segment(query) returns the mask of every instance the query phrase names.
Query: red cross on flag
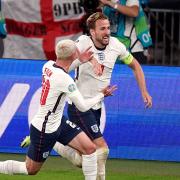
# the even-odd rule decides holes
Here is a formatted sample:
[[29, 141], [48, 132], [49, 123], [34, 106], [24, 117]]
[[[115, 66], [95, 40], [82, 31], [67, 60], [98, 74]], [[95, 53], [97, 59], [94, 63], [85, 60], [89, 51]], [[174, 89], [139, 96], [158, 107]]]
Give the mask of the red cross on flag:
[[2, 0], [2, 9], [5, 17], [7, 32], [8, 33], [7, 37], [4, 41], [4, 51], [3, 58], [29, 59], [50, 59], [54, 60], [56, 59], [54, 51], [56, 43], [61, 39], [69, 38], [74, 40], [82, 33], [82, 29], [80, 25], [82, 22], [81, 20], [84, 13], [83, 8], [79, 6], [78, 0], [15, 0]]

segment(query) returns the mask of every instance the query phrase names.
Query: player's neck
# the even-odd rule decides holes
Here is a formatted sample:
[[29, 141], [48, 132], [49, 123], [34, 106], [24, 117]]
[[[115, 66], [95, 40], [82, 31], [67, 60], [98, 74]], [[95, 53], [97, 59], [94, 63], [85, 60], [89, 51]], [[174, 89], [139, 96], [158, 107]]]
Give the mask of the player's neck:
[[71, 65], [69, 61], [56, 61], [56, 63], [55, 64], [61, 68], [65, 70], [64, 71], [68, 72], [69, 70], [70, 65]]
[[91, 37], [91, 41], [92, 40], [94, 45], [96, 48], [96, 49], [100, 50], [104, 50], [106, 47], [107, 46], [100, 43]]

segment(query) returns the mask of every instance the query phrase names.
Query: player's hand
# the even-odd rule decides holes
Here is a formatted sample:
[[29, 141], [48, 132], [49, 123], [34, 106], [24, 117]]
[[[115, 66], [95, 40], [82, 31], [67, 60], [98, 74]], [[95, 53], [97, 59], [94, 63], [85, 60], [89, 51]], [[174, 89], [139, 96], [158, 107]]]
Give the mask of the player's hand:
[[103, 72], [104, 66], [98, 63], [97, 59], [94, 57], [90, 60], [91, 65], [92, 63], [94, 73], [98, 76], [101, 76]]
[[142, 96], [145, 104], [145, 108], [151, 108], [152, 106], [152, 98], [147, 91], [143, 93], [142, 92]]
[[93, 47], [91, 46], [89, 47], [83, 52], [82, 53], [78, 50], [79, 61], [82, 63], [84, 63], [91, 60], [93, 57], [93, 53], [90, 49]]
[[117, 85], [109, 86], [111, 85], [108, 86], [101, 91], [104, 95], [104, 97], [111, 96], [113, 96], [113, 93], [116, 89], [117, 91]]

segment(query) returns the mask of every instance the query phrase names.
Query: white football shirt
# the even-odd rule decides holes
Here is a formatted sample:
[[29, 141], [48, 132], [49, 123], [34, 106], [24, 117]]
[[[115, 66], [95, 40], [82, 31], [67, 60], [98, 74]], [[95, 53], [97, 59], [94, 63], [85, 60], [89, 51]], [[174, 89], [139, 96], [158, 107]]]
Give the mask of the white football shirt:
[[[109, 43], [104, 50], [97, 49], [94, 45], [90, 37], [85, 35], [81, 35], [76, 42], [77, 46], [81, 52], [85, 51], [89, 46], [92, 46], [92, 51], [94, 52], [94, 56], [102, 66], [103, 70], [103, 74], [101, 76], [97, 76], [94, 72], [92, 66], [93, 65], [89, 62], [82, 64], [81, 64], [76, 72], [77, 79], [76, 80], [76, 84], [79, 90], [85, 99], [94, 97], [95, 96], [100, 93], [100, 91], [109, 85], [113, 69], [113, 68], [118, 57], [127, 64], [131, 63], [133, 58], [132, 56], [126, 48], [120, 41], [113, 37], [110, 37], [110, 39]], [[101, 107], [102, 102], [101, 101], [94, 106], [93, 105], [93, 109], [97, 109]]]
[[74, 81], [62, 68], [58, 66], [53, 61], [49, 61], [43, 66], [42, 75], [43, 75], [42, 90], [39, 109], [37, 113], [33, 119], [31, 123], [35, 127], [40, 131], [44, 131], [46, 133], [51, 133], [56, 131], [60, 125], [66, 100], [66, 96], [67, 97], [75, 104], [78, 109], [82, 111], [86, 111], [89, 109], [103, 98], [103, 94], [98, 95], [90, 99], [85, 102], [76, 85]]

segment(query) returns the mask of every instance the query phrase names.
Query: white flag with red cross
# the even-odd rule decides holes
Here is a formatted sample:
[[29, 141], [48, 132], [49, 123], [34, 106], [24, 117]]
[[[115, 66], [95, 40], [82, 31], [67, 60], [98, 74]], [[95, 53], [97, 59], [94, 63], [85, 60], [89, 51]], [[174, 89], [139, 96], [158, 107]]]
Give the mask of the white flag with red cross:
[[29, 59], [50, 59], [55, 60], [55, 55], [54, 51], [57, 40], [69, 38], [75, 40], [82, 32], [81, 24], [82, 22], [82, 17], [84, 14], [83, 8], [81, 7], [78, 0], [2, 0], [2, 9], [5, 17], [7, 32], [7, 37], [4, 41], [4, 49], [3, 58]]

